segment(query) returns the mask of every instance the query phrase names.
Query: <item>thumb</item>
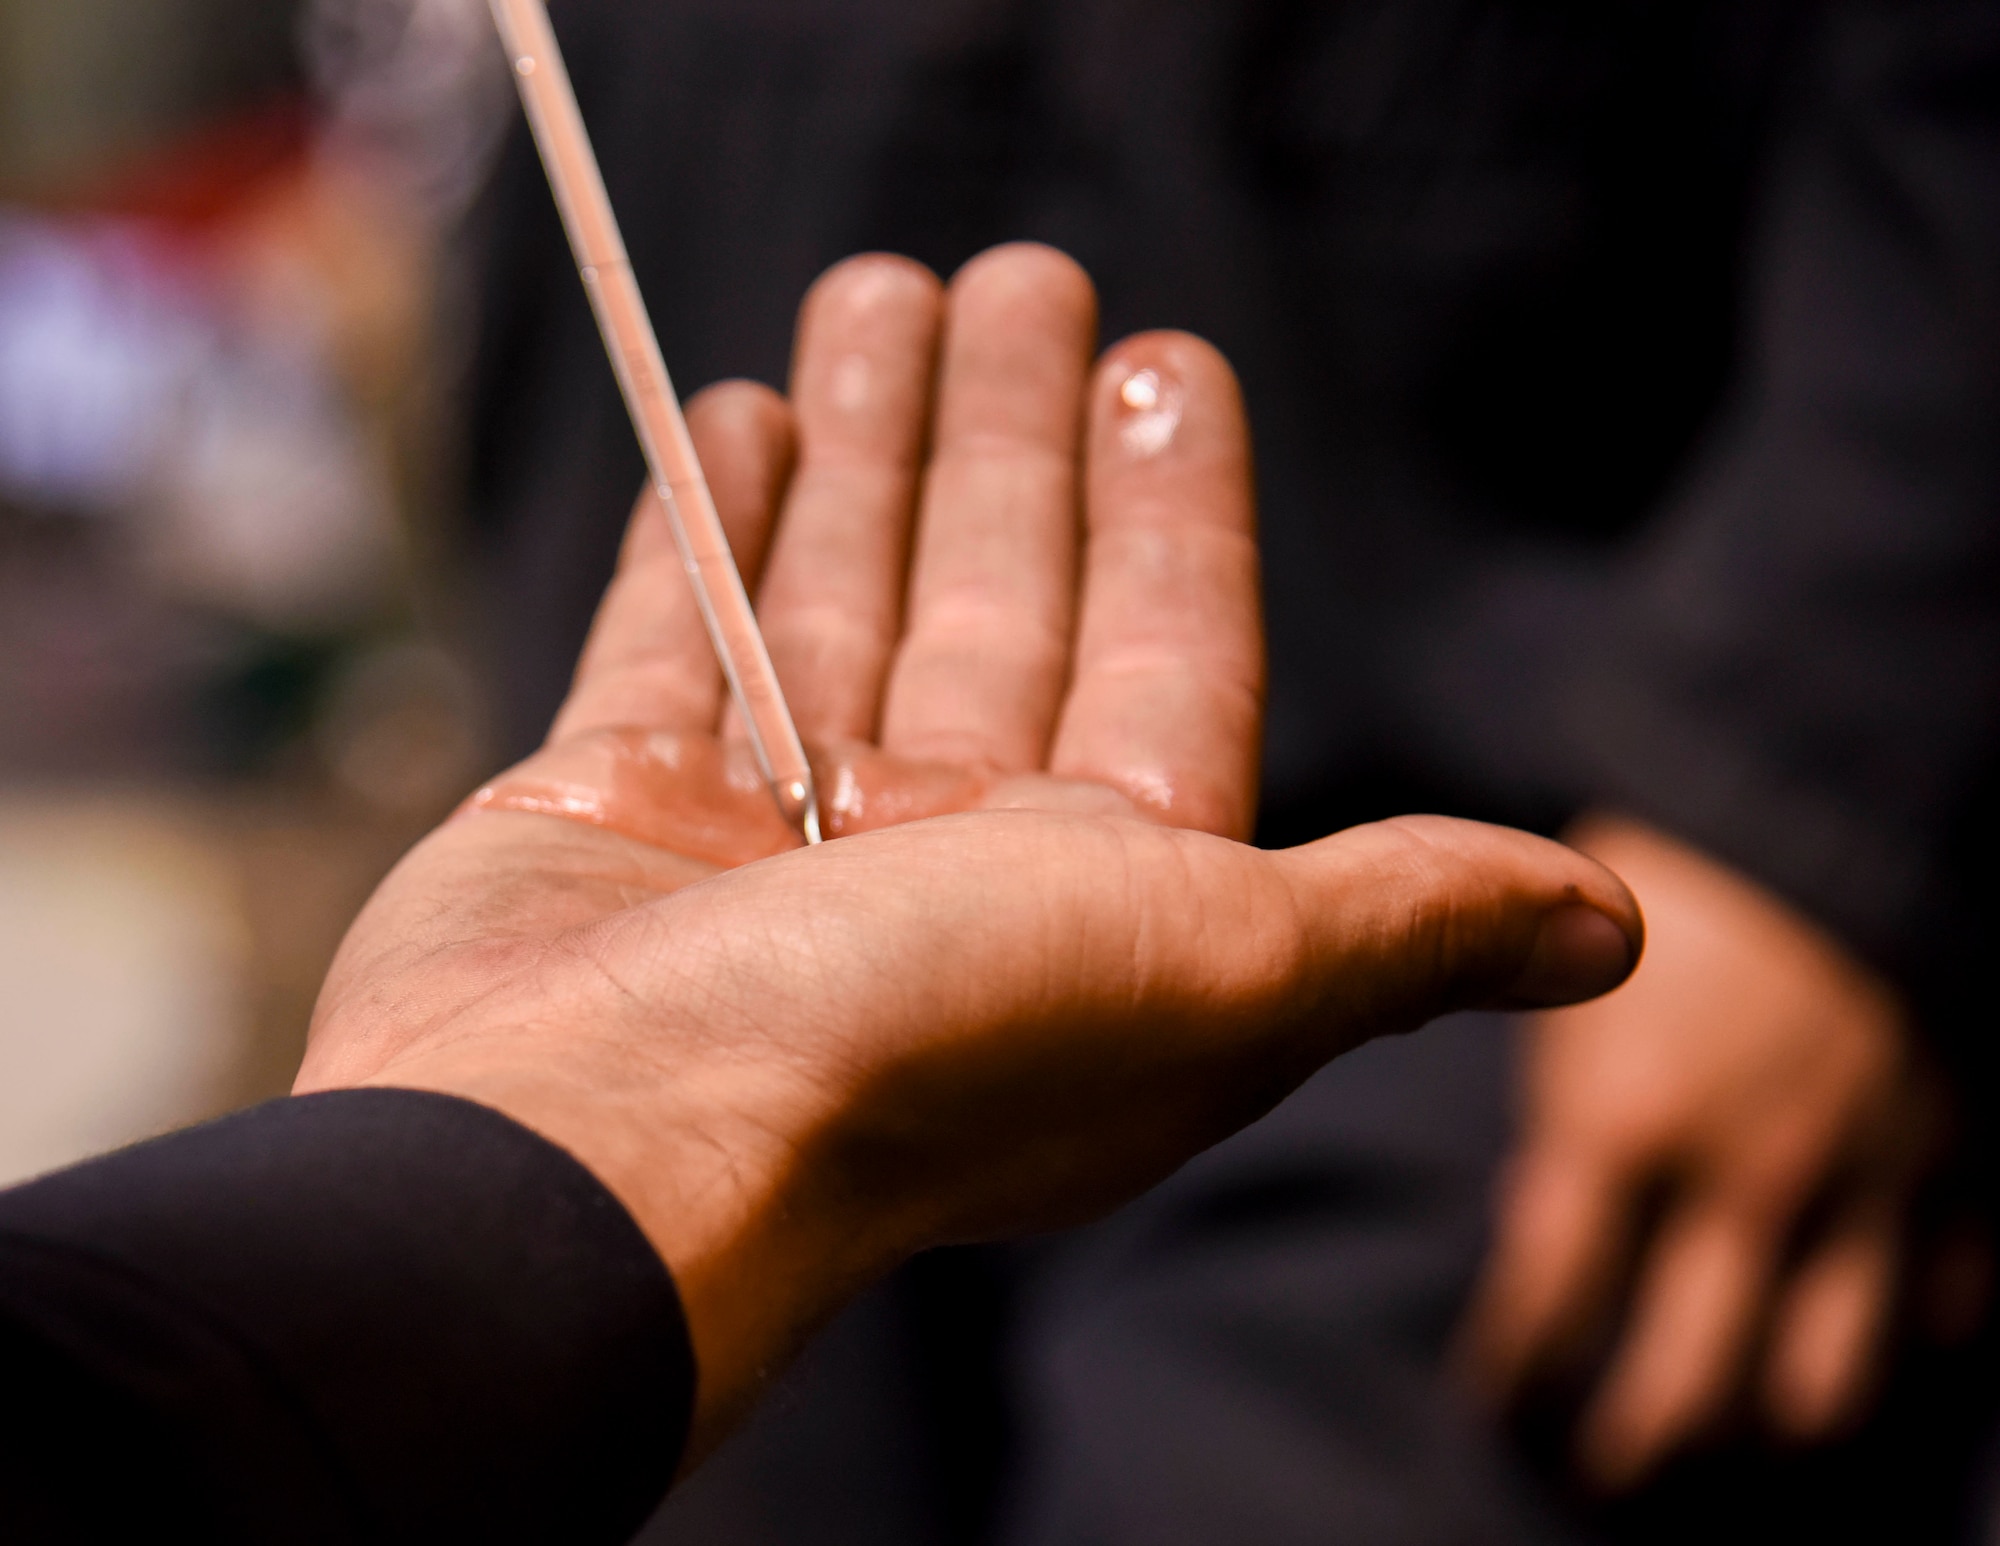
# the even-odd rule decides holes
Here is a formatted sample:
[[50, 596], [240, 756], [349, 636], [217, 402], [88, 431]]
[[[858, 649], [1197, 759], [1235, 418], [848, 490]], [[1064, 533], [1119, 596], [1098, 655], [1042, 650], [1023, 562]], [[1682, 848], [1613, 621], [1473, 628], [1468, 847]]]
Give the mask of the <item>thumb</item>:
[[1410, 1029], [1441, 1014], [1472, 1007], [1550, 1007], [1594, 997], [1619, 985], [1637, 965], [1644, 939], [1642, 915], [1630, 891], [1609, 870], [1574, 850], [1524, 832], [1451, 818], [1416, 816], [1369, 824], [1272, 857], [1289, 884], [1301, 916], [1311, 996], [1346, 1046], [1381, 1033]]
[[[745, 936], [756, 939], [755, 1003], [738, 1006], [744, 1036], [786, 1025], [789, 1069], [826, 1068], [831, 1104], [815, 1125], [841, 1157], [826, 1166], [854, 1196], [891, 1197], [920, 1177], [930, 1239], [979, 1238], [1076, 1221], [1122, 1201], [1269, 1109], [1329, 1060], [1377, 1035], [1403, 1032], [1454, 1008], [1566, 1003], [1614, 988], [1636, 964], [1642, 931], [1637, 903], [1612, 873], [1578, 852], [1524, 833], [1459, 820], [1408, 817], [1351, 830], [1300, 849], [1270, 854], [1201, 833], [1038, 812], [965, 815], [893, 828], [729, 873], [665, 901], [675, 948], [646, 947], [653, 963], [734, 959]], [[784, 920], [774, 934], [765, 902], [781, 887]], [[696, 909], [709, 944], [695, 945]]]

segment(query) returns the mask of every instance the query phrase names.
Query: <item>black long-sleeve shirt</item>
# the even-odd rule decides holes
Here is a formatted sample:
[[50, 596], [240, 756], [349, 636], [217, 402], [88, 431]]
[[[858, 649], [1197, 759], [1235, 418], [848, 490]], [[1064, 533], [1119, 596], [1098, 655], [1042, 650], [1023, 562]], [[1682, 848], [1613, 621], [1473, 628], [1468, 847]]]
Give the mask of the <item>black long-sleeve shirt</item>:
[[0, 1193], [0, 1538], [11, 1546], [162, 1539], [216, 1543], [617, 1543], [629, 1538], [664, 1494], [680, 1457], [694, 1373], [676, 1293], [656, 1254], [619, 1203], [568, 1154], [489, 1109], [438, 1095], [371, 1090], [282, 1101]]

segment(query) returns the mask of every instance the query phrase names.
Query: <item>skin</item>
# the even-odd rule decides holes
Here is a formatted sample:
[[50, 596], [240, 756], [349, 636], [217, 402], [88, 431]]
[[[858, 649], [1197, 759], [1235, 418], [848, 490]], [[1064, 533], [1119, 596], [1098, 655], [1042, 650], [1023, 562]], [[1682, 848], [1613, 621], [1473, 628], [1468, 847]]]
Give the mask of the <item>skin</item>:
[[[1528, 1031], [1523, 1134], [1501, 1193], [1495, 1242], [1465, 1330], [1472, 1375], [1491, 1401], [1503, 1404], [1576, 1359], [1610, 1314], [1625, 1320], [1577, 1425], [1577, 1459], [1586, 1478], [1611, 1491], [1630, 1487], [1749, 1400], [1782, 1437], [1823, 1438], [1857, 1418], [1871, 1391], [1903, 1262], [1903, 1222], [1912, 1190], [1937, 1142], [1939, 1108], [1896, 996], [1813, 923], [1719, 863], [1646, 825], [1606, 814], [1583, 822], [1570, 839], [1625, 877], [1647, 910], [1648, 958], [1627, 986], [1594, 1003], [1533, 1018]], [[1636, 1252], [1629, 1303], [1620, 1303], [1620, 1285]], [[1666, 1204], [1640, 1232], [1661, 1187]]]
[[711, 390], [691, 405], [690, 424], [758, 601], [772, 650], [845, 836], [808, 851], [781, 825], [731, 735], [719, 679], [657, 509], [642, 501], [577, 678], [544, 750], [482, 792], [391, 874], [355, 925], [324, 988], [298, 1090], [382, 1084], [445, 1091], [492, 1105], [569, 1149], [625, 1203], [679, 1283], [701, 1372], [693, 1454], [714, 1444], [803, 1337], [860, 1287], [920, 1248], [1071, 1223], [1111, 1208], [1265, 1110], [1339, 1051], [1465, 1003], [1567, 1003], [1621, 981], [1640, 949], [1637, 907], [1608, 870], [1556, 844], [1470, 823], [1411, 817], [1277, 855], [1248, 848], [1262, 679], [1248, 437], [1234, 380], [1214, 350], [1181, 334], [1130, 339], [1093, 367], [1095, 297], [1080, 269], [1048, 249], [1012, 246], [978, 258], [945, 289], [916, 265], [876, 256], [841, 264], [814, 289], [801, 315], [791, 401], [742, 383]]

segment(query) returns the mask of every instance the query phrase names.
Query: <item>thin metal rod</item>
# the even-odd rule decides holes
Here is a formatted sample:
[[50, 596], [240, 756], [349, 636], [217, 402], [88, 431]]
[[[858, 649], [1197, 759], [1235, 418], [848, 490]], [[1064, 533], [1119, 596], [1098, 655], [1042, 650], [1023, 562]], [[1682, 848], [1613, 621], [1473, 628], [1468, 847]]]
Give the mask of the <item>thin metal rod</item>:
[[649, 469], [719, 661], [747, 729], [757, 761], [784, 815], [812, 844], [820, 841], [819, 803], [812, 773], [689, 435], [640, 291], [543, 0], [489, 0], [583, 281]]

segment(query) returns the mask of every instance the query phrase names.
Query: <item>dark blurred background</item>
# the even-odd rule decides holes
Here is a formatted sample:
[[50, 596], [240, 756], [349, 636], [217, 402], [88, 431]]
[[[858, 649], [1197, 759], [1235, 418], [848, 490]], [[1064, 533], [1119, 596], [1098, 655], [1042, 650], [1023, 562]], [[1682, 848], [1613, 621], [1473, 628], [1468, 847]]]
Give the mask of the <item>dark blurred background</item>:
[[482, 695], [464, 665], [449, 569], [452, 387], [465, 350], [453, 230], [509, 107], [482, 0], [0, 0], [0, 1002], [0, 1183], [285, 1088], [320, 978], [351, 913], [396, 855], [485, 771]]
[[[1611, 802], [1744, 866], [1809, 904], [1869, 895], [1876, 872], [1821, 818], [1820, 775], [1906, 850], [1899, 818], [1984, 880], [1921, 797], [1956, 766], [1956, 719], [1919, 713], [1934, 696], [1989, 749], [1990, 456], [1950, 438], [1992, 402], [1988, 376], [1956, 381], [1939, 340], [1992, 317], [1989, 75], [1945, 73], [1887, 111], [1847, 77], [1890, 55], [1873, 32], [1835, 76], [1860, 216], [1837, 200], [1777, 229], [1810, 263], [1794, 346], [1850, 461], [1780, 435], [1771, 474], [1724, 435], [1736, 502], [1686, 481], [1710, 416], [1728, 407], [1734, 310], [1746, 273], [1733, 98], [1648, 38], [1680, 36], [1675, 7], [1313, 7], [1274, 2], [1253, 32], [1252, 83], [1290, 82], [1297, 97], [1246, 88], [1214, 164], [1198, 117], [1156, 133], [1163, 13], [1121, 5], [573, 5], [578, 79], [604, 119], [601, 147], [682, 384], [783, 368], [793, 303], [827, 262], [869, 245], [950, 269], [986, 240], [1034, 235], [1083, 255], [1105, 286], [1108, 329], [1191, 324], [1229, 346], [1250, 389], [1281, 669], [1266, 834], [1287, 841], [1420, 804], [1553, 827], [1585, 804]], [[286, 1088], [320, 980], [348, 919], [409, 843], [500, 759], [526, 748], [560, 695], [640, 473], [635, 450], [525, 139], [518, 135], [486, 210], [485, 353], [474, 391], [472, 272], [465, 232], [514, 118], [484, 0], [0, 0], [0, 1184]], [[1403, 1517], [1475, 1519], [1429, 1539], [1582, 1539], [1601, 1519], [1514, 1517], [1509, 1452], [1443, 1396], [1439, 1351], [1483, 1245], [1488, 1189], [1511, 1140], [1503, 1033], [1453, 1026], [1367, 1053], [1095, 1237], [921, 1262], [842, 1320], [648, 1540], [888, 1540], [910, 1496], [939, 1496], [950, 1539], [1010, 1529], [997, 1504], [1012, 1422], [1056, 1540], [1065, 1508], [1285, 1502], [1314, 1528], [1380, 1505], [1385, 1539]], [[1890, 1538], [1852, 1500], [1905, 1522], [1901, 1539], [1947, 1539], [1968, 1473], [1990, 1500], [1992, 1366], [1944, 1345], [1856, 1440], [1780, 1457], [1721, 1449], [1611, 1518], [1604, 1539]], [[1455, 70], [1438, 18], [1504, 13], [1523, 29], [1485, 112], [1492, 143], [1461, 146]], [[1565, 610], [1603, 568], [1631, 658], [1574, 661], [1596, 699], [1516, 691], [1578, 627]], [[1401, 47], [1421, 72], [1412, 143], [1376, 85]], [[1685, 122], [1625, 95], [1611, 64], [1633, 62]], [[1772, 804], [1714, 769], [1801, 775]], [[478, 641], [475, 552], [507, 636]], [[1589, 775], [1544, 810], [1554, 746]], [[1092, 66], [1036, 64], [1034, 27]], [[674, 246], [684, 199], [705, 213], [703, 242]], [[1579, 102], [1625, 135], [1600, 155]], [[1694, 534], [1685, 548], [1646, 538], [1648, 521]], [[482, 506], [476, 535], [457, 506], [469, 486]]]

